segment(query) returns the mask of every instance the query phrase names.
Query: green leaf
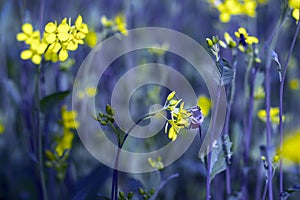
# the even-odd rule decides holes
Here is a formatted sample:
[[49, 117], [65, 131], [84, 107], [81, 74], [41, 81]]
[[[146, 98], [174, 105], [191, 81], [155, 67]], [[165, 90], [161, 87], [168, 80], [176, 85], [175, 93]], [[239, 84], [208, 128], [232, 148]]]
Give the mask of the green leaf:
[[65, 92], [60, 92], [49, 95], [40, 100], [40, 106], [41, 112], [46, 113], [44, 114], [48, 113], [63, 100], [70, 94], [70, 91], [63, 91]]
[[300, 185], [295, 185], [291, 187], [284, 192], [280, 195], [280, 200], [286, 200], [294, 193], [300, 191]]
[[225, 59], [223, 58], [219, 60], [216, 63], [218, 70], [219, 74], [218, 74], [221, 82], [222, 83], [220, 84], [225, 86], [231, 84], [234, 75], [234, 71], [232, 67], [228, 61]]
[[231, 151], [232, 143], [230, 140], [228, 135], [224, 135], [224, 136], [219, 138], [216, 143], [212, 148], [211, 152], [211, 167], [210, 172], [211, 170], [210, 178], [210, 182], [212, 181], [217, 174], [225, 170], [226, 169], [228, 164], [230, 164]]

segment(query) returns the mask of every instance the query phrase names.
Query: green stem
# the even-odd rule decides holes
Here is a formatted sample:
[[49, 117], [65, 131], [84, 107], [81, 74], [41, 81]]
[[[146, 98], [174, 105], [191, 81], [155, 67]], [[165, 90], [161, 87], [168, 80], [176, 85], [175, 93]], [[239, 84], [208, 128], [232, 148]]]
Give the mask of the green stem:
[[39, 168], [40, 178], [43, 196], [43, 199], [45, 200], [49, 199], [48, 198], [46, 186], [44, 171], [43, 162], [43, 147], [41, 127], [40, 112], [40, 78], [42, 65], [42, 61], [41, 64], [38, 66], [37, 71], [36, 86], [35, 93], [36, 111], [37, 114], [36, 119], [36, 126], [38, 137], [38, 152], [39, 164]]

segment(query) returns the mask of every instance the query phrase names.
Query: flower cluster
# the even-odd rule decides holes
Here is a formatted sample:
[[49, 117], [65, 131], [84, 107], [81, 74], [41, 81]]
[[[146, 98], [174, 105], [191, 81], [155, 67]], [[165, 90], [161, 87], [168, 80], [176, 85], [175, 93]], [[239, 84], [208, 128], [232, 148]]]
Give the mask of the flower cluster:
[[[176, 92], [174, 91], [168, 95], [164, 108], [165, 106], [169, 112], [170, 110], [171, 118], [172, 119], [167, 119], [167, 122], [165, 128], [165, 133], [168, 133], [168, 137], [173, 141], [177, 139], [178, 132], [182, 129], [194, 129], [198, 128], [202, 125], [204, 118], [200, 108], [198, 106], [188, 109], [184, 109], [184, 102], [180, 99], [176, 99], [175, 96]], [[168, 131], [169, 124], [171, 126]]]
[[246, 0], [242, 1], [238, 0], [224, 0], [223, 2], [219, 0], [209, 0], [209, 3], [219, 11], [219, 14], [220, 12], [219, 18], [221, 22], [226, 23], [230, 21], [232, 15], [245, 15], [251, 17], [255, 17], [256, 15], [256, 11], [257, 3], [264, 3], [267, 1], [261, 0], [257, 2], [256, 0]]
[[118, 31], [124, 35], [128, 35], [127, 25], [125, 16], [123, 14], [119, 14], [113, 19], [107, 19], [106, 16], [103, 16], [101, 19], [101, 24], [102, 24], [104, 28], [108, 28], [112, 30], [113, 31]]
[[293, 9], [292, 14], [292, 15], [297, 22], [299, 21], [299, 16], [300, 12], [299, 14], [300, 6], [300, 0], [289, 0], [289, 6]]
[[211, 40], [210, 38], [206, 38], [208, 46], [214, 55], [215, 55], [218, 61], [219, 57], [219, 54], [218, 56], [219, 50], [219, 45], [224, 48], [228, 47], [232, 49], [238, 48], [241, 52], [243, 52], [247, 54], [249, 53], [253, 55], [254, 57], [255, 62], [260, 63], [261, 61], [258, 57], [258, 49], [254, 48], [252, 44], [258, 44], [259, 41], [257, 37], [249, 35], [247, 31], [244, 27], [239, 27], [235, 33], [234, 32], [235, 39], [227, 32], [224, 33], [224, 41], [219, 39], [216, 35]]
[[62, 117], [63, 131], [63, 135], [61, 139], [59, 140], [57, 145], [55, 149], [56, 153], [60, 156], [62, 156], [65, 151], [71, 149], [74, 136], [72, 129], [75, 129], [79, 127], [79, 123], [77, 120], [76, 122], [77, 112], [73, 110], [69, 111], [67, 111], [66, 106], [63, 106], [62, 109]]
[[[270, 110], [270, 119], [273, 124], [279, 124], [279, 108], [277, 107], [271, 107]], [[259, 110], [257, 114], [258, 118], [264, 122], [266, 122], [267, 118], [267, 114], [266, 110], [262, 109], [263, 110]], [[283, 115], [282, 119], [283, 121], [285, 120], [285, 116]]]
[[67, 17], [63, 19], [59, 25], [57, 22], [50, 22], [45, 26], [43, 36], [42, 38], [39, 30], [34, 30], [32, 25], [26, 22], [22, 27], [22, 32], [17, 34], [17, 41], [24, 41], [30, 48], [21, 52], [21, 59], [26, 60], [31, 59], [34, 64], [41, 64], [42, 56], [44, 55], [45, 60], [54, 62], [67, 60], [68, 56], [68, 51], [74, 51], [78, 48], [78, 44], [84, 44], [83, 38], [84, 39], [88, 33], [88, 28], [87, 24], [83, 23], [81, 14], [76, 18], [75, 25], [71, 25], [71, 20], [67, 21]]
[[78, 95], [78, 98], [82, 99], [86, 96], [87, 97], [92, 97], [96, 96], [97, 92], [97, 88], [89, 86], [90, 87], [86, 87], [83, 91], [79, 90], [81, 91], [78, 91], [77, 97]]

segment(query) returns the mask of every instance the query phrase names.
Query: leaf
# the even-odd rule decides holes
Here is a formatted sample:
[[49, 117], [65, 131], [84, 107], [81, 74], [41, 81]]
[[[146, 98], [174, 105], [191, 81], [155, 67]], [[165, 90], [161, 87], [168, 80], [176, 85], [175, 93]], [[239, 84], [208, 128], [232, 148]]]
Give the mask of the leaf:
[[41, 100], [40, 99], [40, 104], [41, 112], [46, 113], [48, 113], [57, 105], [63, 100], [70, 94], [70, 91], [63, 91], [65, 92], [60, 92], [49, 95], [45, 97]]
[[284, 192], [280, 195], [280, 200], [287, 200], [288, 198], [289, 197], [296, 192], [300, 191], [300, 185], [295, 185], [291, 187]]
[[279, 79], [281, 83], [282, 80], [282, 75], [281, 71], [282, 71], [281, 63], [279, 62], [278, 55], [275, 51], [272, 51], [271, 56], [272, 56], [272, 60], [277, 64], [277, 68], [279, 75]]
[[232, 67], [228, 61], [225, 59], [223, 58], [219, 60], [216, 63], [218, 70], [219, 74], [218, 74], [221, 82], [222, 83], [220, 84], [225, 86], [231, 84], [234, 75], [234, 71]]
[[224, 135], [224, 136], [219, 138], [216, 143], [212, 148], [211, 153], [211, 165], [210, 173], [211, 171], [210, 178], [210, 182], [212, 181], [217, 174], [225, 170], [230, 163], [231, 151], [232, 143], [230, 140], [228, 135]]

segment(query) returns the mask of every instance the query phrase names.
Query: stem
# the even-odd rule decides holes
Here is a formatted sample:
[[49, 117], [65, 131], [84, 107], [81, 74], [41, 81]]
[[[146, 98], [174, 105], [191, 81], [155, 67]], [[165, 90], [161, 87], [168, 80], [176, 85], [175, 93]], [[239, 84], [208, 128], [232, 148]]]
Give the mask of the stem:
[[39, 167], [40, 179], [42, 188], [43, 198], [45, 200], [49, 199], [48, 198], [45, 180], [43, 164], [43, 148], [42, 135], [40, 123], [40, 76], [41, 72], [42, 64], [40, 64], [37, 69], [36, 87], [35, 94], [36, 110], [37, 114], [36, 119], [36, 128], [38, 136], [38, 149]]
[[[288, 65], [289, 61], [295, 45], [298, 33], [299, 33], [300, 23], [298, 22], [297, 26], [293, 39], [288, 55], [285, 63], [282, 69], [283, 71], [282, 77], [282, 81], [280, 83], [279, 103], [279, 123], [280, 141], [280, 152], [282, 151], [283, 135], [283, 96], [285, 79]], [[279, 169], [280, 171], [280, 194], [284, 193], [283, 192], [283, 178], [282, 163], [282, 159], [280, 159]]]
[[[267, 151], [268, 153], [271, 147], [271, 130], [270, 111], [270, 104], [271, 90], [270, 85], [271, 87], [270, 76], [270, 70], [271, 60], [269, 59], [267, 63], [266, 67], [265, 86], [266, 98], [265, 102], [266, 104], [266, 118], [267, 116], [266, 125], [266, 140], [267, 140], [266, 144], [267, 148]], [[267, 199], [272, 200], [273, 198], [272, 177], [272, 168], [270, 155], [267, 156], [268, 162], [268, 171], [267, 175], [269, 195], [268, 196], [269, 198]], [[269, 61], [270, 64], [268, 64]]]
[[158, 112], [159, 112], [164, 109], [162, 109], [148, 114], [147, 114], [138, 120], [125, 134], [123, 141], [119, 140], [118, 141], [118, 149], [114, 166], [113, 173], [112, 187], [111, 196], [111, 200], [117, 200], [118, 194], [118, 174], [119, 170], [118, 169], [119, 159], [120, 153], [125, 142], [127, 138], [130, 133], [139, 123], [148, 118], [154, 115]]
[[[209, 200], [210, 198], [210, 183], [211, 165], [210, 160], [211, 162], [211, 154], [212, 153], [208, 152], [207, 157], [207, 166], [206, 183], [206, 200]], [[212, 133], [210, 137], [210, 144], [212, 144], [212, 137], [214, 133], [214, 131], [217, 115], [219, 103], [221, 91], [221, 82], [218, 87], [217, 94], [216, 107], [213, 118], [212, 125]], [[208, 151], [210, 150], [208, 149], [207, 149]]]
[[[224, 134], [230, 135], [229, 134], [229, 125], [231, 112], [235, 94], [235, 90], [236, 86], [235, 83], [236, 71], [237, 59], [236, 61], [237, 55], [237, 51], [235, 48], [233, 51], [232, 49], [233, 65], [233, 77], [230, 92], [230, 96], [229, 101], [227, 105], [227, 111], [225, 121]], [[231, 194], [231, 185], [230, 170], [229, 166], [227, 166], [226, 171], [226, 194], [229, 195]]]

